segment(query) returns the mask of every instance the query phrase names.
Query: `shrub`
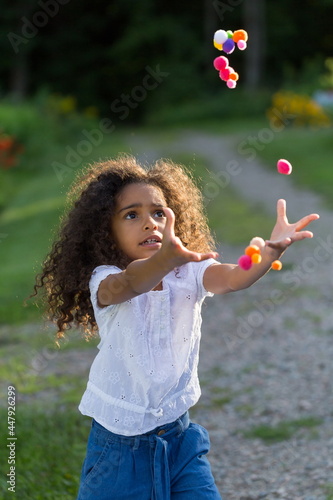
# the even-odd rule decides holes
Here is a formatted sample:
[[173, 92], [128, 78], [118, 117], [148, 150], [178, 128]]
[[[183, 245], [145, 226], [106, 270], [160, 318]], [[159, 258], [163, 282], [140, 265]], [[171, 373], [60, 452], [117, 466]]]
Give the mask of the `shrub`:
[[268, 119], [276, 125], [282, 125], [303, 126], [316, 127], [314, 128], [328, 127], [331, 125], [331, 121], [329, 117], [325, 112], [322, 107], [307, 95], [300, 95], [290, 91], [279, 91], [273, 95], [271, 107], [267, 111]]

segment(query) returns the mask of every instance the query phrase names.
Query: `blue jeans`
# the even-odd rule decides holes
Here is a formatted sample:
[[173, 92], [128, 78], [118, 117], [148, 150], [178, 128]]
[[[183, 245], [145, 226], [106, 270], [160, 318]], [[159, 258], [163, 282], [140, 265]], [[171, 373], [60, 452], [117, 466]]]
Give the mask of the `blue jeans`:
[[221, 500], [206, 455], [210, 446], [208, 432], [201, 425], [190, 423], [188, 413], [184, 415], [174, 422], [157, 428], [146, 434], [130, 437], [123, 436], [112, 433], [93, 420], [87, 448], [87, 453], [83, 466], [80, 487], [77, 500]]

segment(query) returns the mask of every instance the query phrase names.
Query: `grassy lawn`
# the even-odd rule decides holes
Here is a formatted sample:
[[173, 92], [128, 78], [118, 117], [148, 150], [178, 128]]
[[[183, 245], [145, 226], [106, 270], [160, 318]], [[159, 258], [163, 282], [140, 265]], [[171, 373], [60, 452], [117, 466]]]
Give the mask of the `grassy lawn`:
[[41, 264], [52, 243], [64, 206], [67, 190], [70, 184], [74, 179], [77, 170], [89, 162], [114, 155], [121, 151], [126, 151], [126, 146], [122, 139], [122, 133], [115, 133], [89, 155], [85, 157], [77, 168], [63, 176], [62, 183], [57, 177], [51, 165], [55, 159], [64, 165], [64, 146], [56, 144], [42, 160], [45, 164], [45, 169], [26, 172], [24, 164], [4, 174], [11, 177], [11, 194], [0, 216], [0, 257], [2, 264], [2, 278], [0, 288], [0, 316], [5, 323], [14, 323], [22, 321], [31, 320], [41, 315], [30, 300], [25, 308], [21, 306], [25, 298], [31, 293], [35, 275], [40, 271]]
[[322, 195], [327, 206], [333, 210], [332, 184], [333, 180], [333, 128], [325, 129], [305, 129], [290, 128], [275, 134], [274, 140], [264, 145], [261, 145], [261, 149], [257, 151], [258, 156], [264, 161], [268, 168], [276, 169], [277, 160], [284, 158], [291, 162], [293, 169], [290, 179], [295, 185], [314, 191]]
[[7, 453], [2, 455], [4, 460], [0, 482], [0, 499], [15, 498], [41, 500], [73, 500], [76, 496], [91, 420], [82, 416], [77, 407], [86, 385], [88, 372], [88, 366], [96, 351], [97, 338], [88, 343], [83, 340], [78, 332], [72, 332], [71, 340], [59, 350], [53, 343], [53, 332], [41, 331], [40, 325], [30, 325], [0, 327], [0, 388], [2, 396], [0, 404], [0, 431], [2, 438], [1, 443], [5, 451], [8, 438], [6, 396], [8, 386], [15, 386], [16, 398], [15, 431], [16, 479], [16, 495], [8, 492], [5, 474], [8, 473]]
[[[17, 498], [24, 500], [73, 500], [77, 494], [81, 467], [84, 457], [90, 422], [77, 412], [71, 411], [67, 408], [60, 412], [54, 404], [52, 413], [46, 414], [45, 409], [40, 409], [31, 405], [20, 409], [17, 413], [16, 428], [17, 441], [15, 450], [17, 459], [16, 464], [16, 484], [15, 493], [8, 492], [6, 478], [2, 475], [0, 479], [0, 495], [2, 499]], [[1, 408], [0, 412], [2, 436], [6, 436], [6, 429], [3, 424], [7, 418], [7, 411]], [[4, 473], [8, 473], [9, 466], [2, 468]]]
[[308, 417], [306, 418], [291, 420], [282, 421], [277, 426], [262, 425], [253, 428], [249, 430], [244, 432], [244, 436], [248, 438], [259, 438], [265, 442], [269, 444], [281, 441], [290, 439], [299, 429], [310, 429], [314, 428], [322, 423], [322, 420], [316, 417]]

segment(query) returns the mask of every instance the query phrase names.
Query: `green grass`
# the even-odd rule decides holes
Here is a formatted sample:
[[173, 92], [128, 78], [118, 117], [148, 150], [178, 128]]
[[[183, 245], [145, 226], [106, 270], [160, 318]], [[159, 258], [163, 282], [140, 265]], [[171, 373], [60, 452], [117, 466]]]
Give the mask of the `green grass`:
[[[14, 323], [41, 318], [41, 312], [34, 306], [32, 301], [27, 301], [27, 307], [23, 306], [24, 299], [31, 294], [36, 273], [40, 272], [42, 262], [50, 248], [63, 211], [66, 197], [66, 192], [76, 173], [76, 168], [60, 182], [51, 166], [54, 159], [65, 164], [65, 155], [64, 144], [50, 144], [48, 154], [39, 160], [46, 164], [44, 170], [41, 165], [33, 171], [26, 171], [24, 162], [15, 169], [5, 172], [6, 176], [10, 178], [11, 194], [0, 216], [0, 258], [2, 265], [2, 278], [0, 288], [0, 316], [5, 323]], [[109, 138], [105, 138], [104, 142], [89, 155], [82, 159], [79, 169], [88, 162], [115, 155], [120, 151], [126, 150], [122, 134], [116, 132]]]
[[[92, 358], [99, 340], [97, 337], [89, 342], [85, 341], [81, 332], [74, 330], [68, 333], [68, 340], [59, 347], [55, 344], [54, 327], [47, 331], [31, 324], [27, 326], [8, 326], [0, 328], [0, 380], [9, 382], [15, 386], [20, 395], [32, 396], [38, 401], [38, 394], [43, 394], [48, 398], [56, 398], [60, 400], [74, 401], [77, 403], [85, 388], [86, 382], [87, 368], [82, 378], [82, 373], [72, 370], [70, 360], [82, 358], [85, 354]], [[87, 351], [91, 350], [91, 355]]]
[[[8, 492], [5, 474], [9, 473], [9, 464], [2, 467], [3, 473], [0, 478], [0, 495], [2, 499], [17, 498], [24, 500], [73, 500], [76, 496], [79, 484], [80, 473], [85, 454], [86, 443], [89, 431], [90, 420], [82, 417], [77, 410], [68, 406], [62, 411], [57, 410], [56, 405], [46, 411], [35, 406], [21, 406], [17, 408], [15, 452], [16, 458], [16, 489], [15, 494]], [[4, 449], [8, 434], [6, 426], [7, 418], [7, 410], [0, 409], [0, 424], [3, 450]]]
[[328, 207], [333, 208], [332, 186], [333, 178], [333, 128], [312, 130], [304, 128], [288, 128], [274, 135], [274, 140], [264, 146], [262, 150], [257, 151], [258, 156], [265, 162], [268, 168], [276, 169], [276, 163], [280, 158], [284, 158], [291, 162], [293, 169], [292, 173], [289, 178], [291, 182], [298, 186], [314, 191], [322, 195]]
[[308, 417], [306, 418], [291, 420], [282, 421], [277, 426], [261, 425], [253, 428], [244, 432], [243, 435], [248, 438], [259, 438], [269, 444], [272, 443], [290, 439], [299, 429], [306, 428], [313, 428], [321, 424], [322, 420], [316, 417]]
[[[10, 385], [15, 386], [16, 400], [15, 430], [16, 434], [16, 494], [7, 492], [6, 476], [7, 468], [7, 453], [3, 454], [2, 473], [0, 477], [0, 499], [15, 498], [41, 500], [73, 500], [76, 496], [89, 431], [90, 419], [82, 417], [77, 408], [86, 385], [87, 377], [87, 369], [80, 369], [80, 365], [71, 366], [68, 360], [80, 357], [88, 349], [92, 349], [91, 356], [95, 352], [97, 340], [88, 343], [83, 340], [79, 333], [73, 331], [71, 341], [66, 343], [60, 350], [55, 346], [52, 333], [30, 325], [0, 327], [0, 375], [1, 385], [0, 430], [2, 450], [7, 450], [6, 446], [8, 438], [6, 397], [7, 389]], [[65, 354], [71, 354], [75, 358], [68, 358]]]
[[326, 500], [333, 500], [333, 483], [328, 483], [328, 484], [323, 486], [323, 491], [324, 489], [325, 494], [327, 494]]
[[256, 120], [265, 115], [265, 110], [271, 105], [271, 92], [260, 90], [259, 92], [253, 91], [250, 95], [248, 90], [239, 88], [235, 91], [228, 91], [222, 85], [221, 89], [214, 95], [207, 95], [180, 103], [179, 106], [171, 106], [167, 104], [156, 107], [149, 112], [146, 119], [148, 125], [155, 127], [172, 127], [176, 126], [187, 127], [193, 127], [202, 129], [206, 127], [210, 128], [212, 124], [227, 131], [240, 129], [244, 121], [251, 120]]

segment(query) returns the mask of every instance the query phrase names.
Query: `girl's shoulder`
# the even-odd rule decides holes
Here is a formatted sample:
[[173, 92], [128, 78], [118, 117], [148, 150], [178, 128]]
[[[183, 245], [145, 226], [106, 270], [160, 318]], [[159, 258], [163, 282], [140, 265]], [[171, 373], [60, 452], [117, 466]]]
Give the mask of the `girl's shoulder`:
[[175, 268], [173, 272], [169, 274], [169, 278], [177, 288], [183, 288], [183, 287], [194, 290], [197, 289], [198, 298], [202, 298], [209, 295], [209, 296], [214, 295], [206, 291], [204, 287], [203, 282], [204, 274], [207, 268], [212, 265], [218, 263], [215, 259], [209, 259], [199, 262], [190, 262], [178, 268]]
[[121, 269], [116, 266], [112, 265], [100, 265], [102, 266], [97, 266], [92, 272], [89, 283], [89, 287], [91, 292], [97, 291], [99, 285], [105, 278], [111, 274], [116, 274], [122, 271], [121, 270]]

